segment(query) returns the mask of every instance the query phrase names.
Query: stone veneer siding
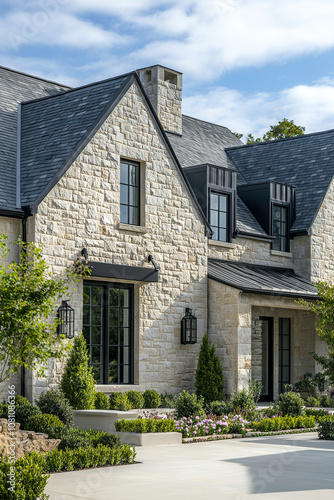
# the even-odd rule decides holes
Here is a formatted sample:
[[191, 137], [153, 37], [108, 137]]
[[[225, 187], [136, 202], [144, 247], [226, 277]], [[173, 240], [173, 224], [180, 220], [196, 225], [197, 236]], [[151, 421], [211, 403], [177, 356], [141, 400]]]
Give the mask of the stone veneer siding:
[[334, 283], [334, 219], [333, 215], [334, 211], [334, 181], [332, 181], [316, 217], [311, 227], [311, 280], [316, 281], [327, 281], [332, 284]]
[[[201, 339], [207, 327], [207, 245], [204, 225], [188, 193], [184, 182], [166, 148], [160, 133], [153, 121], [139, 90], [134, 84], [67, 172], [41, 203], [35, 216], [28, 221], [36, 243], [42, 245], [44, 255], [53, 274], [62, 273], [67, 265], [75, 260], [83, 247], [87, 248], [90, 260], [136, 266], [153, 267], [146, 259], [151, 253], [160, 267], [159, 282], [147, 284], [137, 283], [135, 287], [135, 359], [135, 386], [97, 386], [104, 391], [154, 388], [161, 392], [173, 392], [194, 388], [194, 378]], [[141, 163], [143, 203], [141, 229], [120, 225], [120, 158], [132, 159]], [[191, 307], [198, 320], [198, 344], [184, 346], [180, 344], [180, 322], [186, 307]], [[37, 378], [33, 372], [30, 382], [31, 396], [36, 397], [46, 388], [58, 385], [63, 369], [63, 364], [51, 360], [46, 379]], [[82, 286], [78, 286], [70, 302], [76, 311], [76, 333], [80, 332], [82, 323]]]

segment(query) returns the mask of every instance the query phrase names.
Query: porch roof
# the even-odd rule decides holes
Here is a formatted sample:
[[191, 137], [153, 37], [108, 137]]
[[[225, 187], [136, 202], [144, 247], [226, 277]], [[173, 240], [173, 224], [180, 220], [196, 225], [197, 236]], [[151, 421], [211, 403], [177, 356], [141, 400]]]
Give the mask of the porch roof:
[[213, 259], [209, 259], [208, 272], [208, 277], [213, 280], [226, 284], [243, 292], [301, 298], [317, 298], [317, 289], [310, 281], [298, 275], [291, 269], [257, 265]]

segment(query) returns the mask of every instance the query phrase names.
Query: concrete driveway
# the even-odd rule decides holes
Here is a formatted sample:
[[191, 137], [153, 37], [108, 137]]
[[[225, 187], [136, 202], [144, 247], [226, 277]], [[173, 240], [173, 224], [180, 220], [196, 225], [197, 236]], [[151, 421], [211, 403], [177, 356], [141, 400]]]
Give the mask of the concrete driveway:
[[315, 433], [302, 434], [229, 440], [201, 443], [137, 448], [137, 458], [138, 464], [55, 474], [50, 477], [46, 491], [52, 500], [70, 500], [79, 499], [102, 500], [116, 499], [125, 500], [171, 500], [176, 499], [193, 500], [220, 499], [243, 500], [257, 498], [265, 500], [312, 499], [326, 500], [334, 498], [334, 441], [320, 441]]

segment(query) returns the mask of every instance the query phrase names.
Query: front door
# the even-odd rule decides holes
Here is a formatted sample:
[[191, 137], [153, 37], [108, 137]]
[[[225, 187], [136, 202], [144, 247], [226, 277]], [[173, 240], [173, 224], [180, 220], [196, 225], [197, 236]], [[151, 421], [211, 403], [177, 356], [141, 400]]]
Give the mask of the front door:
[[273, 401], [273, 370], [274, 366], [273, 359], [274, 359], [273, 352], [273, 317], [261, 317], [262, 325], [261, 339], [262, 349], [262, 388], [261, 401]]

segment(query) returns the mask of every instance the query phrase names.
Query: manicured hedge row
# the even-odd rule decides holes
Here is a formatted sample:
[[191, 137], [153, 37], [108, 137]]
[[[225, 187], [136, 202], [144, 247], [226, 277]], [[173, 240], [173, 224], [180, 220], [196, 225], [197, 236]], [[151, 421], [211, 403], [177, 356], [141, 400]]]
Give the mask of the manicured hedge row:
[[280, 417], [264, 419], [259, 422], [253, 422], [252, 426], [254, 431], [267, 432], [282, 430], [298, 429], [303, 428], [312, 428], [316, 426], [316, 418], [312, 416], [299, 416], [295, 417], [289, 416]]
[[133, 420], [127, 420], [123, 419], [119, 421], [115, 422], [115, 427], [117, 431], [122, 432], [144, 433], [165, 432], [176, 432], [176, 425], [174, 419], [165, 419], [157, 420], [153, 418], [145, 419], [138, 418]]
[[108, 465], [116, 465], [124, 463], [133, 463], [136, 455], [135, 449], [127, 445], [112, 448], [108, 446], [100, 445], [96, 447], [91, 446], [86, 448], [82, 447], [62, 450], [56, 449], [46, 454], [43, 467], [45, 472], [51, 472], [70, 471]]

